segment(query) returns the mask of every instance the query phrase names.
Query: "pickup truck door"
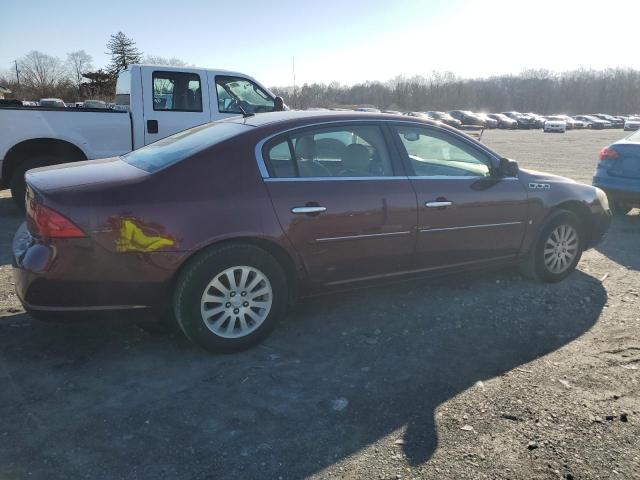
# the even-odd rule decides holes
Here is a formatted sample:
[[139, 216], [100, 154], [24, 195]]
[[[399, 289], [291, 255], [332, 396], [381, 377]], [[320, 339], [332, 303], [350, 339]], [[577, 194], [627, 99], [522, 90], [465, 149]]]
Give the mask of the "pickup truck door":
[[215, 72], [208, 72], [209, 89], [211, 96], [211, 121], [219, 120], [228, 117], [242, 115], [243, 111], [247, 113], [261, 113], [273, 111], [274, 107], [274, 99], [270, 93], [253, 79], [229, 73]]
[[186, 69], [179, 71], [169, 69], [164, 71], [161, 66], [157, 69], [149, 68], [143, 69], [142, 75], [145, 145], [173, 134], [210, 121], [209, 92], [206, 73], [193, 69]]

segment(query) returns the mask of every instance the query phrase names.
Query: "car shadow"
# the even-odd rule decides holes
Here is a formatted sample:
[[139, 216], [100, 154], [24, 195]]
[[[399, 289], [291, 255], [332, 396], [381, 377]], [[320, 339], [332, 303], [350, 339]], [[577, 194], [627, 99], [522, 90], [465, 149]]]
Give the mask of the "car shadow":
[[620, 265], [632, 270], [640, 270], [640, 252], [638, 249], [638, 243], [640, 239], [640, 209], [635, 209], [630, 214], [623, 216], [617, 216], [613, 217], [609, 231], [604, 241], [596, 247], [598, 251]]
[[532, 283], [508, 271], [407, 282], [311, 299], [302, 302], [261, 346], [233, 355], [210, 355], [192, 346], [178, 334], [152, 335], [131, 325], [132, 317], [106, 321], [87, 315], [85, 322], [53, 327], [32, 322], [25, 314], [0, 319], [0, 362], [8, 387], [0, 393], [5, 447], [0, 452], [0, 477], [34, 476], [74, 478], [86, 473], [103, 478], [164, 478], [306, 478], [374, 444], [403, 452], [407, 462], [415, 466], [428, 461], [439, 444], [434, 415], [438, 406], [482, 380], [493, 378], [562, 347], [590, 329], [597, 321], [608, 297], [600, 282], [579, 270], [558, 285]]

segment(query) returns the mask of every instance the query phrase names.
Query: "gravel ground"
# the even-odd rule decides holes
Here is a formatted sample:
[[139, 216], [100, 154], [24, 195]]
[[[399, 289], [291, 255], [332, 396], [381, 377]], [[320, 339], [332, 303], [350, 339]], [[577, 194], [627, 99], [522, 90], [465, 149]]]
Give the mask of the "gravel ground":
[[[205, 354], [174, 334], [147, 333], [132, 324], [132, 318], [96, 318], [88, 314], [85, 322], [58, 327], [35, 324], [22, 310], [13, 292], [10, 268], [10, 239], [21, 218], [4, 191], [0, 202], [0, 478], [181, 479], [415, 478], [454, 479], [640, 479], [640, 251], [640, 217], [637, 210], [627, 217], [615, 219], [605, 244], [585, 253], [577, 271], [559, 285], [544, 285], [526, 280], [511, 270], [401, 283], [303, 301], [263, 345], [238, 355], [216, 356]], [[624, 135], [621, 131], [578, 131], [556, 136], [535, 131], [487, 131], [484, 142], [525, 166], [590, 182], [599, 148]]]

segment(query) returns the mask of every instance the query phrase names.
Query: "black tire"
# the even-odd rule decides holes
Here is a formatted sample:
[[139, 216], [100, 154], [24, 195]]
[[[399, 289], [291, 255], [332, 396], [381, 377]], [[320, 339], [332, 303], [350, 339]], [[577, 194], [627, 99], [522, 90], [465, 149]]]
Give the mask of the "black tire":
[[59, 163], [59, 161], [56, 156], [51, 155], [42, 154], [30, 158], [19, 163], [13, 171], [9, 183], [13, 201], [21, 210], [25, 210], [25, 199], [26, 189], [25, 174], [29, 169], [37, 168]]
[[633, 208], [633, 207], [618, 200], [617, 200], [609, 194], [608, 196], [610, 200], [609, 205], [611, 211], [613, 215], [620, 216], [624, 216], [628, 214]]
[[[278, 320], [285, 314], [289, 296], [285, 272], [274, 257], [262, 249], [250, 244], [227, 244], [209, 248], [190, 260], [178, 276], [173, 297], [173, 305], [176, 322], [188, 339], [211, 352], [233, 352], [246, 349], [261, 341], [273, 328]], [[246, 266], [256, 270], [265, 276], [271, 286], [271, 305], [263, 321], [252, 332], [237, 338], [226, 338], [217, 334], [207, 326], [201, 314], [201, 299], [210, 282], [220, 274], [229, 268]], [[252, 322], [248, 317], [242, 316], [245, 321]], [[226, 321], [222, 324], [230, 325]], [[238, 325], [234, 319], [234, 325]]]
[[[527, 258], [520, 266], [521, 273], [530, 278], [547, 283], [555, 283], [561, 281], [573, 272], [581, 257], [584, 247], [584, 237], [583, 228], [577, 216], [572, 212], [565, 210], [558, 210], [550, 214], [545, 221], [535, 242]], [[575, 231], [577, 235], [577, 251], [574, 258], [562, 272], [554, 272], [549, 269], [545, 263], [544, 254], [545, 244], [554, 230], [563, 225], [567, 225], [572, 227]]]

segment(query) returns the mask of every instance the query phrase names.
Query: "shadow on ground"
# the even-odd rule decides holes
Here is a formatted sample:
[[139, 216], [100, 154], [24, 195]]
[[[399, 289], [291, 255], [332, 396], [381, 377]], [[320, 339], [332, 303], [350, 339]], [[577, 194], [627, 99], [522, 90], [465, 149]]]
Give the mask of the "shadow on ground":
[[612, 223], [606, 239], [603, 243], [596, 247], [598, 251], [620, 265], [632, 270], [640, 270], [640, 253], [637, 246], [640, 242], [640, 210], [636, 209], [630, 215], [613, 217]]
[[0, 391], [1, 426], [0, 477], [7, 478], [97, 478], [202, 479], [225, 478], [301, 478], [312, 475], [377, 442], [389, 442], [401, 436], [408, 463], [416, 465], [428, 461], [439, 443], [433, 412], [442, 403], [480, 381], [494, 377], [564, 346], [593, 327], [606, 301], [606, 293], [598, 281], [579, 271], [557, 286], [527, 282], [510, 271], [405, 283], [304, 301], [261, 346], [237, 355], [213, 356], [200, 351], [176, 335], [151, 335], [132, 326], [126, 318], [102, 322], [87, 316], [85, 323], [53, 327], [32, 323], [26, 314], [0, 319], [0, 371], [4, 387]]

